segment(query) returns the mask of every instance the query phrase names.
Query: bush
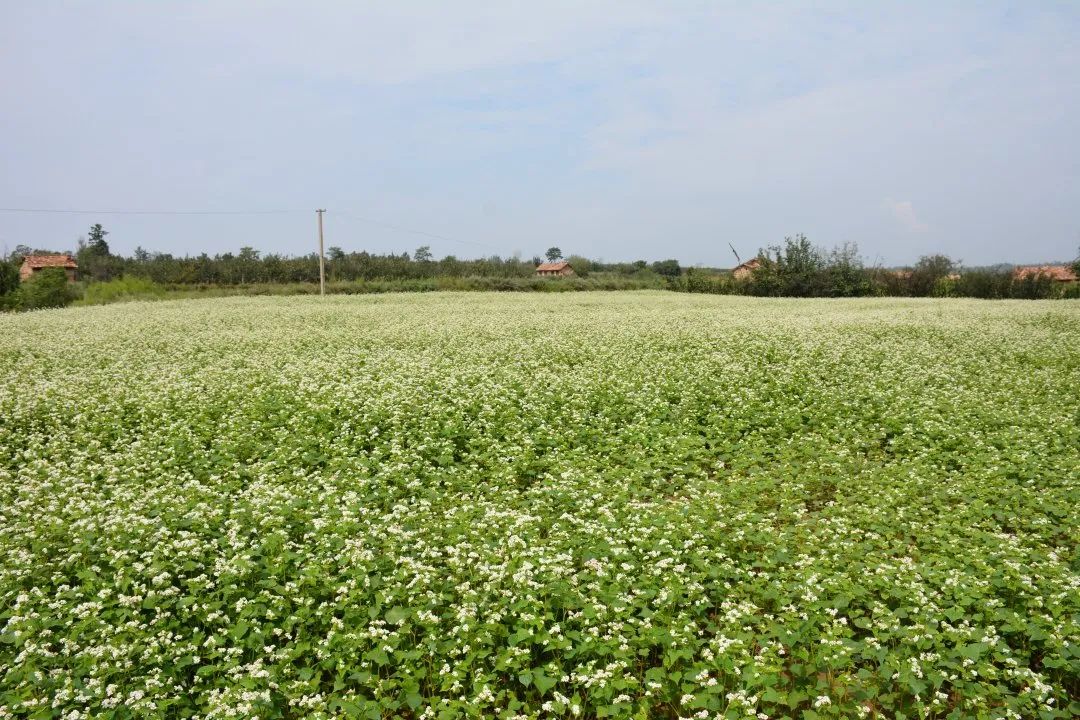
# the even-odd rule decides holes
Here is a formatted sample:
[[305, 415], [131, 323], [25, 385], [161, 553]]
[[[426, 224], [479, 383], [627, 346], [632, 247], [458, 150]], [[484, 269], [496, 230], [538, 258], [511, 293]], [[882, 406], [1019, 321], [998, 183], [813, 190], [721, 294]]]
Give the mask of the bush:
[[90, 284], [79, 304], [90, 305], [95, 305], [126, 300], [149, 300], [162, 298], [165, 294], [165, 288], [149, 279], [138, 277], [126, 276], [111, 281], [94, 283]]
[[19, 276], [15, 262], [0, 260], [0, 312], [14, 310], [18, 308], [18, 298]]
[[1059, 292], [1055, 281], [1047, 275], [1039, 274], [1037, 275], [1028, 275], [1021, 279], [1014, 279], [1011, 288], [1011, 297], [1019, 299], [1044, 299], [1056, 297]]
[[65, 269], [49, 267], [36, 272], [27, 282], [21, 284], [17, 293], [17, 308], [25, 310], [61, 307], [68, 305], [76, 296], [74, 289], [69, 285]]
[[0, 260], [0, 296], [8, 295], [16, 291], [20, 282], [18, 269], [15, 262]]
[[908, 277], [908, 282], [911, 296], [922, 297], [933, 295], [939, 289], [938, 282], [947, 278], [957, 270], [957, 263], [947, 256], [938, 254], [930, 256], [924, 256], [919, 259]]

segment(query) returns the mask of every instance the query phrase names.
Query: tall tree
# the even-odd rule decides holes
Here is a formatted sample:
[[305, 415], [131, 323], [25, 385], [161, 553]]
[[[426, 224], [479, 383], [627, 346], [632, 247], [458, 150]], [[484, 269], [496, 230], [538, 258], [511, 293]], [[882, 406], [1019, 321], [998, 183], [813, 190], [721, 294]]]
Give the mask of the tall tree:
[[104, 230], [100, 223], [96, 223], [91, 227], [87, 244], [87, 248], [96, 255], [102, 257], [107, 257], [110, 253], [110, 249], [104, 237], [110, 233]]
[[549, 262], [555, 262], [562, 257], [562, 252], [560, 248], [554, 246], [549, 248], [546, 252], [546, 257]]
[[433, 255], [429, 246], [425, 245], [420, 247], [414, 252], [413, 259], [417, 262], [429, 262], [433, 259]]
[[259, 268], [260, 252], [249, 246], [245, 246], [240, 249], [235, 261], [239, 275], [240, 284], [256, 281]]

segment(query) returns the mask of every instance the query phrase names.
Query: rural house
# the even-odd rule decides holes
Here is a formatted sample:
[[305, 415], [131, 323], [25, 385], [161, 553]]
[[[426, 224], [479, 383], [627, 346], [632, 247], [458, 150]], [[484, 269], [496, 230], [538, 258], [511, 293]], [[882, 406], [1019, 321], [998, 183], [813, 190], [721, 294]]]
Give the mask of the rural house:
[[20, 268], [20, 280], [25, 281], [44, 268], [57, 267], [64, 269], [69, 283], [75, 282], [78, 265], [73, 257], [68, 254], [40, 254], [26, 256]]
[[732, 272], [733, 277], [738, 280], [748, 278], [756, 268], [760, 267], [761, 263], [761, 259], [759, 257], [755, 257], [742, 263], [733, 269]]
[[1069, 267], [1062, 265], [1045, 265], [1041, 266], [1023, 266], [1015, 268], [1013, 275], [1014, 279], [1019, 280], [1023, 280], [1032, 277], [1044, 276], [1055, 282], [1067, 283], [1074, 282], [1078, 280], [1077, 274]]
[[564, 261], [543, 263], [536, 267], [536, 276], [573, 276], [575, 273], [569, 263]]

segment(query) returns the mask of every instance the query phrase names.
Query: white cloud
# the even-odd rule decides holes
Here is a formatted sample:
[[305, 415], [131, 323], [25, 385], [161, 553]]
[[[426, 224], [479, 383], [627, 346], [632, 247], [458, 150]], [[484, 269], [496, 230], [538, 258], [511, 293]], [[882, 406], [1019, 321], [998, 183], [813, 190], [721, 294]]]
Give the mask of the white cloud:
[[884, 202], [886, 207], [897, 221], [909, 231], [919, 233], [926, 232], [929, 228], [926, 224], [919, 220], [914, 209], [912, 202], [907, 200], [901, 201], [888, 199]]
[[[824, 246], [850, 240], [892, 262], [908, 262], [921, 252], [943, 251], [982, 261], [1050, 259], [1074, 251], [1078, 143], [1071, 119], [1080, 111], [1080, 86], [1075, 81], [1080, 12], [1067, 6], [942, 7], [937, 3], [759, 3], [628, 0], [467, 0], [457, 3], [287, 2], [143, 3], [103, 0], [94, 4], [0, 4], [0, 97], [1, 166], [0, 195], [25, 205], [191, 208], [326, 207], [529, 254], [557, 237], [564, 248], [614, 259], [677, 256], [686, 262], [727, 263], [727, 239], [751, 250], [800, 231]], [[124, 230], [117, 219], [112, 241], [180, 253], [251, 243], [219, 222], [200, 234], [164, 221]], [[3, 237], [78, 236], [83, 217], [0, 217]], [[310, 224], [305, 216], [295, 229], [247, 218], [244, 227], [266, 251], [297, 252]], [[378, 228], [361, 229], [335, 242], [354, 248], [409, 250], [414, 238]], [[1020, 236], [1033, 238], [1022, 258], [1014, 242]]]

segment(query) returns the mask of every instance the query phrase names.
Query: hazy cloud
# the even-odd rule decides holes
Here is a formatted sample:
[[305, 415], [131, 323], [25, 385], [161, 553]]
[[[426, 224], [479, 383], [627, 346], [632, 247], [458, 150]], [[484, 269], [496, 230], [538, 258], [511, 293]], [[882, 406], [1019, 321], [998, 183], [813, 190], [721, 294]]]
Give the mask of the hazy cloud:
[[[315, 207], [327, 207], [328, 243], [351, 249], [412, 251], [417, 236], [354, 219], [361, 216], [478, 244], [431, 241], [435, 254], [522, 251], [528, 256], [556, 243], [566, 251], [618, 259], [677, 257], [689, 263], [730, 264], [729, 241], [745, 255], [799, 231], [823, 246], [852, 240], [884, 263], [908, 263], [924, 252], [942, 251], [976, 262], [1053, 260], [1072, 257], [1080, 224], [1080, 138], [1073, 127], [1080, 112], [1080, 4], [990, 2], [977, 4], [891, 3], [514, 2], [408, 3], [283, 2], [147, 3], [106, 1], [91, 3], [0, 3], [0, 206], [141, 209], [287, 209], [297, 213], [270, 217], [0, 216], [0, 239], [40, 246], [67, 248], [95, 220], [108, 224], [113, 245], [126, 253], [137, 245], [177, 253], [219, 252], [252, 243], [267, 251], [302, 253], [312, 249]], [[881, 206], [901, 191], [905, 200]]]
[[920, 221], [916, 215], [913, 205], [910, 201], [900, 201], [889, 199], [884, 203], [893, 216], [903, 227], [910, 231], [919, 233], [926, 232], [929, 228], [926, 224]]

